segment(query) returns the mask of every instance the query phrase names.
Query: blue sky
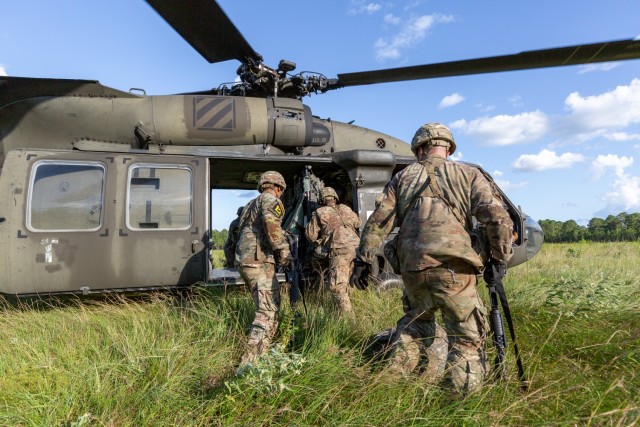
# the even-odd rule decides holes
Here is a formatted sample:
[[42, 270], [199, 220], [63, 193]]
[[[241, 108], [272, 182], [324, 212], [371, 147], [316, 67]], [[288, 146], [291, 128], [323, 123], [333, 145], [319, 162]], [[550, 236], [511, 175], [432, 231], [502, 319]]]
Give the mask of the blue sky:
[[[346, 88], [304, 99], [316, 115], [371, 128], [409, 141], [420, 124], [437, 120], [450, 126], [458, 143], [457, 159], [478, 163], [491, 173], [513, 201], [535, 219], [576, 220], [583, 223], [595, 216], [640, 211], [640, 60], [589, 66], [578, 66], [437, 79]], [[625, 0], [609, 2], [583, 1], [490, 2], [412, 1], [358, 1], [352, 0], [313, 2], [220, 0], [221, 6], [268, 65], [275, 66], [281, 58], [296, 62], [299, 70], [317, 71], [331, 77], [343, 73], [516, 53], [520, 51], [640, 37], [640, 1]], [[151, 96], [206, 89], [235, 80], [236, 61], [209, 64], [142, 0], [80, 1], [26, 0], [4, 3], [0, 28], [0, 73], [14, 76], [94, 79], [117, 89], [142, 88]], [[214, 217], [212, 228], [225, 228], [237, 209], [253, 195], [249, 191], [214, 194], [224, 207]]]

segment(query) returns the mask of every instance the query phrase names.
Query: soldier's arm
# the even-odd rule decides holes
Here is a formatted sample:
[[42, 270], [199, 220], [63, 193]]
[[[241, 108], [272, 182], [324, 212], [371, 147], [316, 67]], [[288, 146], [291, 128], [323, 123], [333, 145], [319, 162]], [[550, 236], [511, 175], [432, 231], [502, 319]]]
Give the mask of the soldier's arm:
[[394, 224], [397, 213], [396, 188], [397, 182], [395, 177], [386, 186], [384, 192], [384, 197], [381, 202], [368, 219], [364, 227], [361, 238], [360, 245], [356, 252], [357, 257], [370, 264], [374, 261], [376, 253], [388, 235], [393, 229]]
[[512, 252], [512, 241], [513, 223], [508, 213], [501, 202], [494, 194], [490, 184], [485, 178], [478, 173], [472, 183], [472, 196], [471, 205], [473, 214], [479, 222], [485, 225], [488, 239], [490, 246], [492, 258], [497, 260], [506, 262], [511, 258]]
[[362, 222], [358, 214], [353, 211], [350, 208], [349, 210], [353, 226], [357, 229], [358, 228], [361, 226]]
[[319, 218], [317, 212], [313, 212], [312, 217], [310, 221], [305, 230], [305, 234], [308, 240], [313, 243], [317, 242], [320, 230]]
[[270, 198], [265, 198], [262, 203], [261, 210], [263, 225], [266, 235], [273, 250], [288, 249], [288, 244], [284, 232], [281, 227], [281, 222], [285, 212], [281, 201], [275, 197]]

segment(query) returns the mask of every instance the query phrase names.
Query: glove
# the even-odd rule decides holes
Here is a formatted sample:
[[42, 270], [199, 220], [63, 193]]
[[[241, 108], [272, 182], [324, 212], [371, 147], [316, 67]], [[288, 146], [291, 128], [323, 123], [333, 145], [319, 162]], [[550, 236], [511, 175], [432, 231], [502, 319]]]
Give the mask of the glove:
[[354, 261], [354, 266], [352, 274], [349, 283], [351, 287], [355, 287], [360, 290], [363, 290], [367, 288], [369, 284], [369, 279], [371, 272], [371, 265], [360, 259], [356, 258]]
[[280, 249], [277, 255], [278, 263], [280, 266], [285, 267], [285, 268], [290, 266], [292, 262], [292, 258], [289, 250], [287, 249]]
[[486, 264], [483, 274], [483, 277], [486, 283], [498, 282], [501, 281], [506, 274], [506, 265], [504, 262], [496, 260], [492, 258]]

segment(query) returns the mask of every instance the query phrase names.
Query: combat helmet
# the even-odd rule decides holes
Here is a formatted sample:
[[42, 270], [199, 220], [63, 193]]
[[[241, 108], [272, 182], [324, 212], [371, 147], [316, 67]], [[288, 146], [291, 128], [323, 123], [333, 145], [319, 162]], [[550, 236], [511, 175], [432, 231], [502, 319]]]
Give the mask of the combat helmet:
[[242, 206], [238, 208], [237, 211], [237, 216], [240, 217], [244, 209], [244, 206]]
[[331, 197], [335, 198], [336, 202], [338, 199], [338, 197], [336, 192], [333, 188], [329, 187], [324, 187], [323, 191], [322, 192], [322, 199], [323, 203], [326, 203], [326, 198]]
[[264, 188], [268, 188], [267, 185], [276, 185], [280, 187], [284, 190], [286, 189], [286, 183], [283, 176], [279, 172], [275, 171], [265, 171], [260, 177], [257, 187], [258, 191], [262, 192]]
[[428, 123], [421, 126], [416, 132], [411, 143], [411, 150], [416, 154], [418, 147], [428, 143], [430, 146], [443, 146], [449, 148], [449, 154], [453, 154], [456, 149], [456, 144], [449, 128], [440, 123]]

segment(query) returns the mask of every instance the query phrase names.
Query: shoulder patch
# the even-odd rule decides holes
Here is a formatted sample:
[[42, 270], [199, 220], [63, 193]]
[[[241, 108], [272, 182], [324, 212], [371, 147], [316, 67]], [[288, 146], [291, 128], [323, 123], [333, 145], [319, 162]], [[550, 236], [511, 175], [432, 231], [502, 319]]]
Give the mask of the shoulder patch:
[[284, 213], [284, 208], [281, 201], [280, 200], [276, 200], [276, 201], [270, 209], [278, 218], [282, 217]]

